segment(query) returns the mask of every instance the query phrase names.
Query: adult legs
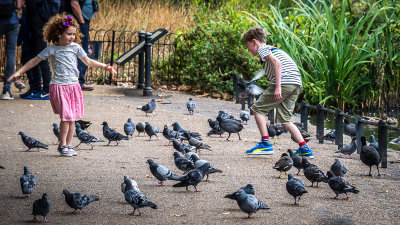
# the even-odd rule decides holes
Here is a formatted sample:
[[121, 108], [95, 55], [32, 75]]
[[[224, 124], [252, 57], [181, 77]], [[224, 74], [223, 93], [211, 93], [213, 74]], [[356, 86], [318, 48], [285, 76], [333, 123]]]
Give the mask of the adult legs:
[[17, 42], [18, 32], [18, 24], [4, 24], [6, 25], [1, 25], [2, 27], [0, 30], [0, 37], [4, 34], [6, 38], [6, 62], [5, 77], [3, 89], [3, 93], [8, 92], [10, 91], [11, 83], [12, 82], [6, 82], [7, 79], [14, 73], [15, 65], [15, 58]]
[[[83, 36], [81, 37], [81, 41], [82, 47], [87, 54], [88, 54], [88, 49], [89, 35], [90, 21], [86, 21], [84, 24], [80, 24], [80, 31]], [[87, 66], [80, 60], [78, 58], [78, 69], [80, 74], [79, 75], [79, 81], [80, 85], [85, 85], [86, 81], [85, 76], [87, 70]]]

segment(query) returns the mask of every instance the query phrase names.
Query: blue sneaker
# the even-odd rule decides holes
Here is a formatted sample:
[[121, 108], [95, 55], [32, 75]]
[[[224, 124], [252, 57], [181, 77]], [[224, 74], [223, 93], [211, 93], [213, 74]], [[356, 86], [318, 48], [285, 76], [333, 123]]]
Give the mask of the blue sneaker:
[[40, 91], [31, 96], [31, 98], [29, 99], [36, 100], [49, 100], [49, 93], [42, 90], [43, 91]]
[[296, 155], [308, 157], [312, 159], [313, 158], [314, 158], [312, 150], [309, 148], [307, 144], [304, 145], [300, 147], [299, 148], [295, 153]]
[[78, 154], [72, 146], [68, 146], [69, 151], [71, 152], [73, 156], [77, 156]]
[[28, 91], [24, 93], [19, 95], [20, 98], [23, 99], [31, 99], [33, 95], [37, 93], [39, 91], [35, 91], [31, 89], [29, 90]]
[[251, 149], [246, 151], [246, 154], [253, 155], [268, 155], [273, 154], [273, 148], [272, 144], [271, 144], [267, 142], [259, 142], [258, 145]]

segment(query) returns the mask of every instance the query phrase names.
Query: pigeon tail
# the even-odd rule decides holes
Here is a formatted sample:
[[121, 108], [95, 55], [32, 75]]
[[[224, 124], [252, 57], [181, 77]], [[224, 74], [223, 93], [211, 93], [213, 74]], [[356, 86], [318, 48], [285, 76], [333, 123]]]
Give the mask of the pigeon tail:
[[236, 200], [236, 196], [234, 192], [233, 194], [229, 194], [224, 197], [224, 198], [233, 199], [231, 200]]
[[182, 180], [182, 177], [175, 174], [173, 174], [167, 179], [171, 180], [180, 181]]

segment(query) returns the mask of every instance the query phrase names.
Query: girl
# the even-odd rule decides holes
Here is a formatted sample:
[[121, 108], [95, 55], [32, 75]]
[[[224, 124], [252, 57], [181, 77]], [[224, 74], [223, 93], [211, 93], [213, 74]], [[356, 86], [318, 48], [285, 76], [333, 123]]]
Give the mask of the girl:
[[87, 55], [81, 46], [77, 44], [80, 40], [79, 26], [76, 20], [70, 16], [65, 14], [58, 14], [50, 19], [44, 30], [44, 37], [46, 41], [52, 45], [47, 46], [44, 50], [35, 57], [29, 61], [10, 77], [7, 81], [12, 81], [19, 76], [35, 66], [43, 60], [49, 59], [49, 61], [53, 77], [50, 84], [50, 102], [54, 113], [59, 114], [61, 119], [60, 126], [60, 143], [58, 150], [62, 156], [70, 156], [77, 155], [72, 146], [72, 141], [74, 129], [74, 123], [77, 118], [82, 118], [84, 113], [82, 92], [78, 80], [79, 76], [79, 72], [77, 68], [77, 62], [79, 57], [88, 67], [102, 68], [112, 73], [112, 75], [116, 75], [115, 69], [108, 65], [88, 58]]

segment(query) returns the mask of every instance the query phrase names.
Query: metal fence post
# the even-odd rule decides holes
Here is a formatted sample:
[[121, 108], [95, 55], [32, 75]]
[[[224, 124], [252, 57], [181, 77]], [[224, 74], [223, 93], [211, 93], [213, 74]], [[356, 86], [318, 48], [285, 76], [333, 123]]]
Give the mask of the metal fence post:
[[358, 114], [355, 119], [356, 131], [356, 138], [357, 150], [357, 154], [360, 154], [361, 148], [361, 137], [364, 136], [364, 124], [365, 123], [361, 122], [361, 118]]
[[379, 150], [379, 154], [381, 158], [381, 167], [383, 168], [387, 168], [387, 136], [388, 130], [386, 122], [385, 122], [382, 120], [381, 119], [378, 123], [378, 138]]
[[[111, 59], [110, 66], [113, 66], [114, 60], [114, 56], [115, 40], [115, 30], [113, 30], [112, 33], [111, 51]], [[110, 71], [109, 76], [108, 84], [111, 85], [112, 81], [112, 74]]]
[[[144, 84], [144, 80], [145, 62], [145, 54], [143, 49], [140, 54], [139, 52], [139, 59], [138, 64], [139, 62], [138, 69], [138, 84], [137, 88], [140, 89], [144, 89], [145, 85]], [[142, 30], [138, 32], [139, 39], [138, 40], [139, 43], [143, 41], [145, 41], [145, 34], [147, 33]]]
[[336, 135], [335, 144], [339, 145], [338, 146], [338, 149], [343, 147], [343, 115], [341, 115], [341, 111], [342, 112], [340, 109], [336, 109], [335, 114], [335, 127]]
[[146, 96], [150, 96], [152, 95], [151, 80], [151, 47], [152, 43], [151, 42], [151, 38], [152, 34], [149, 32], [148, 31], [145, 35], [145, 47], [144, 45], [145, 51], [145, 86], [143, 90], [143, 95]]
[[301, 103], [301, 122], [303, 125], [304, 130], [307, 132], [308, 132], [308, 112], [307, 103], [303, 100]]
[[323, 108], [321, 104], [318, 104], [317, 107], [317, 119], [316, 123], [317, 129], [316, 133], [317, 135], [317, 139], [318, 139], [320, 144], [323, 144], [324, 138], [324, 111], [321, 109]]

